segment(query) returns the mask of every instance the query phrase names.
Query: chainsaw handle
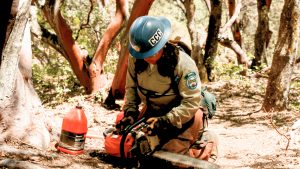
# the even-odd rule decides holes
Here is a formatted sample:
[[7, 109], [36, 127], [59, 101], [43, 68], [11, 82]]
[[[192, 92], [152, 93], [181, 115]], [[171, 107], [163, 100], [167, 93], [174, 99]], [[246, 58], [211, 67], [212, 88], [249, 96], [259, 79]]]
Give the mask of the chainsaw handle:
[[145, 117], [142, 118], [133, 124], [129, 126], [128, 126], [121, 132], [123, 133], [122, 136], [120, 144], [120, 153], [121, 159], [124, 159], [125, 158], [124, 145], [126, 139], [128, 134], [132, 131], [131, 130], [141, 123], [145, 121]]

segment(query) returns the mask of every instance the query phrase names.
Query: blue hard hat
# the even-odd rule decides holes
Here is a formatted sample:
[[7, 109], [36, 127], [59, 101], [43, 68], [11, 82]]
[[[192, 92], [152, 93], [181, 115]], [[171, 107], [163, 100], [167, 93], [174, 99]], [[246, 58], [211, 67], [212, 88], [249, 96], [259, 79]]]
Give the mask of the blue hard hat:
[[168, 40], [171, 33], [171, 24], [169, 20], [167, 18], [163, 17], [141, 16], [134, 21], [130, 29], [129, 34], [129, 51], [132, 56], [138, 59], [144, 59], [149, 57], [153, 55], [159, 51], [166, 43]]

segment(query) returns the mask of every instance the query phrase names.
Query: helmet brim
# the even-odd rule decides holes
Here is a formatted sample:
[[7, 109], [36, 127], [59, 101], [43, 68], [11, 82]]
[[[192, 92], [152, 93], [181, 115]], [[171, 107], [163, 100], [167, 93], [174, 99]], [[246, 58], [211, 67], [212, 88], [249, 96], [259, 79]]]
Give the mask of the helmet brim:
[[169, 20], [164, 17], [158, 17], [159, 20], [163, 23], [164, 29], [164, 35], [160, 41], [156, 44], [156, 46], [145, 52], [138, 52], [132, 47], [130, 43], [129, 44], [129, 51], [131, 55], [137, 59], [144, 59], [149, 57], [153, 55], [159, 51], [167, 42], [169, 39], [171, 32], [171, 24]]

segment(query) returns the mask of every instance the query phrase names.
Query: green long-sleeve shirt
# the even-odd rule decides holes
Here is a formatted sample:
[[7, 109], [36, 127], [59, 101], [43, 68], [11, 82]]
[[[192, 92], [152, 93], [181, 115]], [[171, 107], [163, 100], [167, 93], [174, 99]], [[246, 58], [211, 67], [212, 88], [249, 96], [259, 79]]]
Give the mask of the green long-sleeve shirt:
[[[201, 82], [199, 76], [197, 67], [194, 61], [185, 53], [180, 51], [178, 58], [178, 63], [176, 67], [174, 73], [174, 78], [164, 77], [160, 75], [157, 69], [157, 65], [153, 65], [149, 66], [145, 71], [139, 74], [135, 73], [135, 58], [129, 56], [127, 75], [126, 80], [126, 84], [125, 91], [126, 89], [124, 111], [137, 111], [141, 102], [146, 105], [146, 96], [140, 91], [142, 87], [143, 88], [149, 90], [154, 91], [159, 94], [162, 94], [169, 89], [171, 84], [171, 80], [177, 79], [175, 84], [177, 85], [178, 93], [172, 88], [163, 96], [156, 98], [150, 98], [150, 103], [151, 109], [156, 112], [152, 112], [155, 116], [159, 115], [161, 109], [178, 99], [177, 95], [179, 94], [181, 96], [181, 100], [179, 105], [173, 108], [166, 114], [160, 114], [162, 115], [166, 115], [170, 121], [172, 125], [176, 126], [177, 128], [181, 128], [183, 124], [187, 122], [192, 119], [194, 115], [200, 106], [201, 94]], [[137, 88], [139, 84], [140, 88]]]

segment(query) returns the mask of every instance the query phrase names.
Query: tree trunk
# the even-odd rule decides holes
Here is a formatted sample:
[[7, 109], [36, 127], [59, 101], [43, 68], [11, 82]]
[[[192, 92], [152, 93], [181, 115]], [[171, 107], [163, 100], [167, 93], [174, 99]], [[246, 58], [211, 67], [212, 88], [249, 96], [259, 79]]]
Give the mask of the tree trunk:
[[[14, 25], [11, 31], [11, 33], [8, 33], [8, 38], [7, 42], [3, 46], [3, 52], [1, 55], [0, 82], [1, 92], [0, 103], [6, 103], [6, 101], [10, 99], [13, 94], [15, 86], [14, 84], [16, 79], [16, 73], [15, 73], [18, 68], [19, 56], [19, 52], [21, 48], [23, 35], [24, 34], [24, 30], [28, 20], [29, 11], [29, 7], [28, 2], [30, 4], [27, 0], [20, 9], [20, 11], [16, 17]], [[11, 11], [17, 11], [18, 7], [15, 9]], [[6, 31], [10, 31], [9, 29]], [[0, 104], [1, 106], [4, 104]]]
[[88, 71], [84, 64], [85, 57], [86, 57], [84, 53], [80, 48], [75, 42], [72, 36], [72, 31], [62, 16], [60, 12], [60, 0], [56, 0], [52, 1], [46, 1], [45, 5], [42, 8], [42, 9], [47, 20], [56, 33], [57, 37], [58, 37], [58, 41], [63, 50], [63, 55], [69, 62], [71, 66], [73, 71], [77, 77], [81, 85], [85, 87], [88, 93], [92, 92]]
[[211, 0], [204, 0], [209, 12], [210, 14], [211, 12]]
[[63, 56], [64, 56], [64, 51], [59, 43], [58, 38], [56, 34], [52, 33], [47, 29], [45, 28], [45, 24], [39, 23], [38, 20], [38, 7], [36, 6], [31, 6], [30, 12], [30, 16], [31, 34], [34, 36], [39, 39], [46, 44], [50, 46]]
[[[232, 23], [231, 29], [233, 36], [234, 39], [241, 48], [242, 48], [242, 38], [239, 26], [239, 21], [236, 19], [233, 24]], [[233, 17], [233, 14], [234, 16], [236, 10], [236, 6], [242, 6], [241, 5], [241, 1], [239, 0], [237, 5], [236, 4], [235, 0], [228, 0], [229, 8], [229, 16], [232, 17]], [[241, 64], [240, 61], [239, 64]]]
[[32, 85], [31, 78], [31, 60], [32, 56], [31, 49], [31, 45], [30, 30], [28, 20], [29, 14], [30, 0], [20, 0], [20, 2], [16, 9], [17, 10], [19, 5], [19, 9], [15, 19], [15, 23], [7, 41], [4, 47], [1, 59], [2, 61], [0, 67], [0, 114], [1, 120], [0, 131], [0, 142], [7, 140], [16, 139], [33, 146], [40, 148], [47, 148], [50, 142], [50, 136], [45, 126], [40, 109], [41, 107], [41, 103]]
[[124, 44], [121, 49], [121, 53], [119, 58], [115, 75], [112, 84], [112, 93], [114, 97], [119, 98], [123, 98], [125, 93], [125, 86], [127, 67], [127, 62], [129, 54], [128, 47], [128, 33], [131, 25], [136, 18], [140, 16], [147, 15], [150, 8], [154, 0], [136, 0], [133, 5], [131, 14], [130, 15], [129, 20], [127, 24], [126, 29], [123, 36], [121, 44]]
[[227, 38], [220, 38], [219, 40], [220, 44], [226, 47], [231, 49], [237, 54], [238, 58], [238, 60], [237, 58], [239, 64], [243, 64], [247, 68], [248, 64], [249, 66], [247, 54], [245, 52], [238, 43], [238, 42], [235, 41], [231, 39]]
[[219, 0], [214, 0], [213, 2], [212, 0], [211, 9], [212, 9], [209, 21], [208, 32], [207, 40], [206, 42], [204, 59], [205, 67], [206, 67], [209, 81], [213, 81], [215, 78], [212, 72], [214, 65], [213, 67], [213, 63], [217, 53], [218, 41], [218, 36], [221, 24], [222, 3], [220, 0]]
[[49, 23], [56, 33], [58, 41], [63, 50], [62, 55], [69, 61], [73, 71], [77, 77], [81, 85], [86, 88], [87, 93], [93, 93], [97, 91], [104, 86], [105, 82], [105, 78], [102, 74], [103, 70], [103, 65], [108, 51], [111, 44], [120, 31], [128, 14], [126, 7], [127, 7], [127, 0], [116, 0], [116, 12], [115, 16], [111, 21], [99, 44], [92, 61], [87, 69], [84, 65], [86, 55], [83, 52], [75, 42], [75, 41], [72, 37], [72, 31], [61, 14], [59, 9], [60, 5], [60, 0], [56, 0], [54, 1], [48, 1], [42, 8], [45, 15]]
[[262, 63], [267, 63], [267, 59], [265, 53], [268, 46], [268, 43], [270, 40], [272, 33], [269, 29], [269, 17], [268, 15], [271, 3], [272, 2], [270, 2], [266, 0], [257, 0], [258, 18], [258, 24], [255, 36], [255, 51], [254, 55], [255, 57], [252, 62], [251, 67], [253, 69], [256, 67], [261, 66]]
[[103, 82], [103, 78], [101, 78], [101, 75], [103, 71], [103, 65], [108, 51], [111, 44], [115, 38], [119, 33], [122, 27], [125, 22], [124, 21], [128, 16], [127, 1], [128, 0], [116, 0], [116, 13], [114, 18], [112, 18], [111, 22], [108, 26], [108, 27], [103, 36], [100, 42], [93, 58], [93, 60], [89, 67], [90, 78], [91, 90], [92, 93], [99, 90], [103, 85], [99, 83]]
[[135, 19], [140, 16], [147, 15], [150, 8], [154, 0], [136, 0], [133, 5], [132, 9], [124, 34], [122, 35], [120, 56], [118, 60], [116, 71], [113, 80], [111, 88], [107, 97], [104, 102], [104, 106], [107, 108], [112, 109], [116, 107], [115, 101], [116, 99], [120, 99], [124, 98], [125, 92], [126, 76], [128, 63], [127, 63], [129, 55], [128, 44], [128, 34], [130, 27]]
[[186, 11], [185, 16], [186, 14], [187, 21], [187, 25], [188, 29], [191, 39], [192, 50], [191, 55], [196, 64], [197, 65], [201, 81], [205, 83], [206, 82], [208, 82], [207, 72], [205, 67], [204, 64], [204, 57], [202, 52], [202, 48], [200, 45], [200, 36], [198, 32], [196, 31], [195, 18], [195, 7], [194, 0], [185, 0], [184, 3], [184, 4]]
[[19, 0], [11, 0], [9, 1], [1, 1], [0, 4], [1, 10], [0, 21], [1, 25], [0, 26], [0, 52], [1, 56], [0, 60], [0, 64], [1, 66], [2, 58], [2, 50], [4, 49], [4, 45], [7, 41], [10, 33], [12, 29], [14, 24], [18, 6], [19, 2]]
[[286, 0], [281, 14], [279, 32], [277, 44], [276, 43], [273, 59], [267, 87], [266, 92], [265, 98], [262, 106], [262, 110], [267, 111], [281, 111], [286, 109], [288, 102], [288, 98], [290, 87], [291, 77], [297, 54], [298, 47], [299, 33], [299, 28], [300, 24], [299, 18], [300, 4], [299, 0]]
[[[232, 19], [232, 17], [236, 17], [231, 27], [231, 31], [235, 42], [230, 43], [231, 45], [231, 47], [230, 48], [235, 51], [236, 51], [238, 64], [241, 64], [245, 66], [244, 72], [245, 74], [247, 70], [249, 65], [249, 60], [246, 53], [242, 50], [242, 38], [239, 26], [239, 22], [237, 18], [238, 15], [242, 7], [241, 0], [238, 0], [237, 6], [235, 0], [228, 0], [229, 7], [229, 15]], [[238, 44], [235, 44], [236, 43]]]

